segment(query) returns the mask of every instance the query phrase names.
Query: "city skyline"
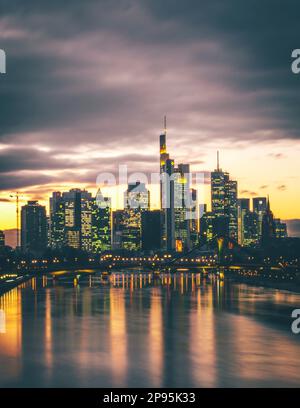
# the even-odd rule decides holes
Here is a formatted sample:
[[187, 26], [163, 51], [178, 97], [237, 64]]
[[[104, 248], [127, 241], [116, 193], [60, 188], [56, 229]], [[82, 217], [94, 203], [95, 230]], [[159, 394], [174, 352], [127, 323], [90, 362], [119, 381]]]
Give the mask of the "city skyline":
[[[52, 2], [51, 8], [46, 5], [32, 16], [21, 2], [12, 1], [3, 11], [1, 47], [7, 52], [7, 73], [1, 76], [0, 103], [2, 115], [0, 130], [0, 182], [1, 229], [15, 228], [15, 207], [8, 197], [16, 191], [22, 192], [21, 203], [36, 199], [46, 203], [50, 191], [66, 191], [72, 186], [92, 188], [98, 171], [116, 171], [114, 161], [130, 164], [130, 171], [157, 171], [156, 142], [162, 115], [168, 114], [169, 149], [179, 162], [191, 164], [193, 171], [209, 172], [215, 168], [215, 152], [220, 149], [222, 166], [239, 182], [240, 197], [250, 195], [265, 196], [268, 190], [274, 211], [280, 218], [300, 220], [299, 157], [300, 148], [298, 110], [300, 96], [297, 91], [300, 77], [291, 71], [291, 52], [298, 37], [296, 14], [292, 7], [286, 7], [283, 16], [279, 4], [273, 4], [271, 17], [268, 5], [257, 1], [245, 6], [231, 0], [232, 7], [222, 9], [222, 19], [217, 5], [184, 4], [123, 0], [116, 7], [110, 3], [86, 5], [85, 10], [86, 19], [82, 22], [79, 1], [72, 2], [72, 19], [68, 6], [62, 11], [59, 2]], [[232, 24], [223, 24], [227, 17]], [[259, 24], [251, 24], [258, 17]]]
[[[222, 171], [222, 155], [220, 159], [220, 153], [218, 150], [215, 154], [215, 165], [213, 170], [203, 172], [204, 180], [204, 184], [201, 188], [202, 197], [199, 197], [201, 204], [206, 204], [208, 209], [211, 209], [211, 175], [219, 169]], [[114, 187], [110, 187], [100, 186], [105, 196], [110, 196], [112, 210], [124, 209], [124, 196], [127, 186], [126, 184], [121, 184]], [[26, 191], [19, 190], [19, 206], [25, 205], [29, 201], [39, 201], [39, 204], [44, 205], [47, 210], [47, 214], [49, 214], [50, 209], [48, 193], [45, 193], [45, 198], [42, 198], [30, 195], [26, 195]], [[151, 184], [151, 179], [146, 185], [151, 194], [150, 207], [152, 211], [160, 208], [160, 192], [159, 184]], [[255, 194], [247, 189], [241, 189], [237, 179], [237, 196], [242, 199], [250, 199], [251, 203], [254, 198], [270, 196], [266, 188], [262, 188], [263, 192], [261, 195]], [[93, 186], [80, 185], [80, 183], [74, 183], [74, 185], [70, 185], [61, 191], [65, 193], [73, 188], [78, 188], [84, 190], [89, 190], [91, 194], [96, 195], [99, 188], [96, 184]], [[10, 194], [10, 199], [13, 206], [12, 220], [9, 220], [12, 226], [6, 228], [2, 226], [1, 230], [14, 230], [16, 223], [15, 191]], [[297, 236], [297, 220], [290, 220], [292, 221], [296, 221], [295, 226], [296, 232], [293, 231], [293, 227], [288, 224], [288, 229], [291, 231], [290, 236]], [[172, 156], [176, 157], [176, 162], [180, 163], [175, 152], [172, 152]], [[274, 200], [272, 200], [272, 209], [277, 208], [274, 204]], [[163, 134], [166, 134], [167, 130], [165, 127]], [[170, 143], [171, 138], [168, 138], [168, 146]], [[166, 117], [163, 121], [166, 127]], [[191, 164], [191, 173], [193, 173], [193, 168]], [[274, 211], [279, 218], [278, 213], [275, 209]], [[223, 168], [226, 174], [228, 170]], [[129, 179], [131, 175], [129, 172]]]

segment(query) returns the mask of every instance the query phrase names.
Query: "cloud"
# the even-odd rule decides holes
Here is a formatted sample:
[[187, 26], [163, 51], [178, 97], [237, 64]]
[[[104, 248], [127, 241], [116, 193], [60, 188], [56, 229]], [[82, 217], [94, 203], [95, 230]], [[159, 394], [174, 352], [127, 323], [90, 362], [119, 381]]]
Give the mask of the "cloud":
[[254, 197], [259, 195], [255, 192], [247, 190], [241, 190], [240, 193], [242, 195], [248, 195]]
[[286, 191], [287, 188], [286, 185], [280, 185], [276, 188], [280, 191]]
[[[291, 52], [300, 33], [297, 17], [300, 5], [293, 1], [286, 1], [283, 14], [281, 1], [273, 0], [271, 15], [269, 5], [258, 0], [248, 3], [230, 0], [225, 5], [216, 0], [205, 3], [194, 0], [184, 2], [153, 0], [132, 0], [90, 1], [85, 4], [77, 0], [62, 5], [60, 1], [16, 0], [3, 0], [0, 19], [1, 43], [7, 54], [7, 74], [1, 77], [0, 98], [0, 142], [10, 147], [0, 151], [0, 183], [3, 190], [57, 183], [57, 180], [93, 183], [98, 171], [116, 171], [116, 161], [132, 163], [132, 170], [156, 171], [158, 164], [152, 146], [160, 131], [162, 117], [166, 112], [174, 146], [183, 159], [197, 164], [203, 164], [196, 147], [221, 139], [223, 145], [244, 142], [249, 145], [271, 141], [283, 141], [286, 145], [300, 139], [300, 128], [298, 107], [300, 102], [299, 84], [300, 76], [293, 75], [290, 70]], [[47, 146], [48, 150], [42, 151], [39, 147]], [[273, 157], [279, 159], [283, 155], [279, 153]]]

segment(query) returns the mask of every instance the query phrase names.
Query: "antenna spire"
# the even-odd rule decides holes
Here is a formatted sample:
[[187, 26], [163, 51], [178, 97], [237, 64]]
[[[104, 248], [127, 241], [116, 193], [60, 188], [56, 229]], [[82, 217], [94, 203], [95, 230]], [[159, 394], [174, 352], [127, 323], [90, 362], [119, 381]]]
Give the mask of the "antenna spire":
[[220, 168], [219, 165], [219, 151], [217, 151], [217, 170], [218, 172]]
[[164, 132], [166, 136], [167, 130], [167, 118], [165, 114], [164, 119]]

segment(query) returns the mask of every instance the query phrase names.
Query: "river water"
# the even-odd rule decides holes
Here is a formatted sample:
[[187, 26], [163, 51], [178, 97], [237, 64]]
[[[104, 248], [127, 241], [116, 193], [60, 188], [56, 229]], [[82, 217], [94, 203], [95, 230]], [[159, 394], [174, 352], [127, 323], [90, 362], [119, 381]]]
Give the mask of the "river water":
[[300, 336], [291, 332], [291, 311], [300, 307], [300, 295], [279, 290], [262, 288], [201, 277], [195, 273], [178, 273], [174, 275], [163, 275], [161, 279], [153, 279], [150, 273], [125, 270], [112, 275], [109, 281], [102, 282], [95, 277], [73, 282], [73, 278], [59, 280], [55, 282], [46, 277], [34, 279], [0, 297], [0, 387], [160, 387], [164, 386], [179, 387], [261, 387], [300, 386]]

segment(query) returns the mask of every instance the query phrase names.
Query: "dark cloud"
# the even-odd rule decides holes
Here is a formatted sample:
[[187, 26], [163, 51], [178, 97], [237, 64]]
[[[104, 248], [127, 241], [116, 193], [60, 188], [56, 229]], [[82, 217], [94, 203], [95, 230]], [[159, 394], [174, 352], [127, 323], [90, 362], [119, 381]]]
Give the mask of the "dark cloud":
[[[71, 2], [31, 0], [0, 0], [1, 10], [0, 24], [1, 46], [7, 52], [7, 74], [0, 77], [0, 141], [11, 146], [0, 152], [1, 190], [54, 183], [59, 179], [55, 171], [65, 171], [60, 176], [63, 180], [93, 182], [97, 171], [115, 171], [115, 162], [133, 162], [136, 171], [157, 171], [157, 158], [147, 150], [153, 145], [160, 130], [162, 116], [167, 113], [174, 146], [194, 145], [220, 139], [224, 143], [244, 141], [249, 143], [282, 140], [286, 142], [300, 138], [299, 106], [300, 102], [300, 77], [291, 73], [291, 49], [299, 47], [300, 30], [299, 23], [300, 4], [296, 0], [264, 2], [257, 0], [246, 2], [237, 0], [201, 2], [193, 0], [187, 2], [170, 0], [93, 0], [86, 2], [75, 0]], [[85, 160], [75, 149], [91, 143], [94, 151], [110, 153], [93, 159], [89, 152]], [[196, 150], [190, 149], [189, 160], [195, 164], [203, 163]], [[50, 146], [52, 151], [36, 150], [35, 145]], [[84, 168], [85, 174], [75, 173]], [[118, 158], [113, 151], [122, 152]]]
[[286, 191], [287, 188], [286, 185], [280, 185], [276, 188], [280, 191]]

